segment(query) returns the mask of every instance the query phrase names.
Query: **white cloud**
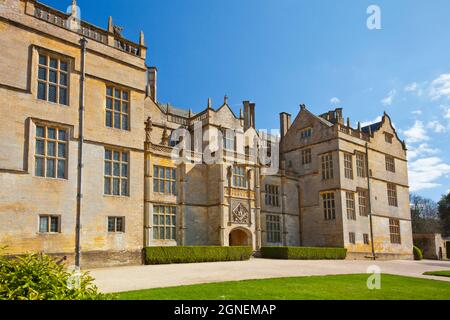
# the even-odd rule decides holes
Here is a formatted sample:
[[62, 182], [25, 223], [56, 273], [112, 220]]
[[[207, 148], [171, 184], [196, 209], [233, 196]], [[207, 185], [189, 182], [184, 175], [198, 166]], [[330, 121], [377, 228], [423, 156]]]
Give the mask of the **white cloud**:
[[420, 110], [416, 110], [411, 112], [413, 113], [411, 114], [417, 115], [421, 115], [424, 113]]
[[435, 155], [439, 153], [439, 149], [436, 149], [431, 147], [426, 143], [422, 143], [424, 144], [420, 144], [417, 148], [415, 147], [409, 146], [408, 149], [408, 157], [410, 161], [419, 157], [426, 157], [431, 155]]
[[410, 84], [405, 87], [404, 90], [407, 92], [413, 92], [417, 91], [419, 87], [418, 83], [414, 82]]
[[422, 121], [417, 120], [413, 126], [407, 130], [406, 131], [402, 131], [405, 136], [408, 143], [408, 144], [420, 142], [424, 141], [428, 141], [429, 139], [427, 132], [424, 125]]
[[381, 100], [381, 102], [384, 106], [388, 106], [392, 105], [393, 101], [397, 94], [397, 90], [394, 89], [389, 92], [388, 96]]
[[371, 121], [366, 121], [361, 123], [361, 127], [365, 127], [371, 125], [382, 121], [382, 117], [380, 116], [375, 119]]
[[337, 105], [341, 102], [339, 98], [335, 97], [333, 97], [330, 101], [331, 104], [333, 105]]
[[437, 120], [433, 120], [428, 123], [427, 126], [428, 129], [432, 129], [435, 133], [445, 133], [447, 130], [447, 128], [438, 121]]
[[409, 168], [410, 183], [411, 191], [415, 192], [426, 189], [430, 189], [435, 188], [442, 185], [437, 181], [444, 176], [450, 172], [450, 165], [446, 164], [440, 158], [436, 157], [428, 157], [419, 159], [410, 163]]
[[430, 86], [429, 95], [432, 100], [437, 100], [444, 97], [449, 98], [450, 98], [450, 74], [443, 74], [433, 81], [432, 82]]
[[449, 119], [450, 119], [450, 107], [446, 106], [441, 106], [441, 107], [444, 112], [444, 118]]

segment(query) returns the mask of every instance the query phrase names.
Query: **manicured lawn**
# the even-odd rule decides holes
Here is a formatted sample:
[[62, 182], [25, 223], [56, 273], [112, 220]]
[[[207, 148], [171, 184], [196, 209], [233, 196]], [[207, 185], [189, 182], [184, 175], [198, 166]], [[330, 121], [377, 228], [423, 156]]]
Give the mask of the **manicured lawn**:
[[256, 280], [208, 284], [146, 290], [122, 293], [118, 294], [118, 298], [122, 300], [267, 300], [390, 300], [450, 300], [450, 283], [446, 282], [389, 275], [382, 275], [382, 290], [369, 290], [366, 286], [368, 275], [345, 275], [314, 277], [284, 278], [264, 280]]
[[446, 277], [450, 277], [450, 271], [437, 271], [433, 272], [427, 272], [423, 274], [425, 275], [435, 276]]

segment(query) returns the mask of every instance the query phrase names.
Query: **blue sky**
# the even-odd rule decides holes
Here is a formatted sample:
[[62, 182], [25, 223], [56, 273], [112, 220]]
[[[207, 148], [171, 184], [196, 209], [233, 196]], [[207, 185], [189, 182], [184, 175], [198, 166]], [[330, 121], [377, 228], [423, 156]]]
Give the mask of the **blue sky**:
[[[343, 107], [345, 116], [350, 116], [353, 123], [375, 121], [385, 110], [391, 116], [402, 138], [407, 140], [410, 151], [410, 183], [414, 192], [436, 200], [450, 189], [450, 42], [450, 20], [447, 16], [450, 11], [450, 0], [421, 1], [405, 0], [210, 0], [98, 0], [94, 1], [78, 0], [83, 19], [106, 29], [108, 15], [113, 16], [115, 24], [123, 26], [125, 36], [137, 42], [139, 31], [144, 30], [148, 48], [148, 64], [159, 68], [159, 101], [198, 111], [205, 108], [208, 96], [212, 98], [215, 107], [220, 106], [226, 93], [237, 113], [243, 100], [253, 100], [257, 105], [257, 127], [270, 129], [279, 127], [278, 114], [283, 111], [297, 115], [300, 103], [305, 103], [312, 112], [321, 113], [336, 106]], [[373, 3], [381, 8], [382, 30], [369, 30], [366, 25], [367, 9]], [[65, 11], [71, 0], [44, 0], [44, 3]]]

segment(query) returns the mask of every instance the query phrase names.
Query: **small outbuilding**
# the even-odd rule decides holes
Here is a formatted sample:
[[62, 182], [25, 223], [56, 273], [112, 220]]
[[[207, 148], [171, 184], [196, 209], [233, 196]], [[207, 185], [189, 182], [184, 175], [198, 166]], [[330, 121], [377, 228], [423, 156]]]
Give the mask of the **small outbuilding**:
[[448, 259], [448, 251], [447, 246], [450, 243], [444, 239], [441, 234], [435, 233], [429, 233], [427, 234], [413, 234], [414, 245], [418, 247], [422, 250], [424, 258], [426, 259], [439, 260], [443, 260]]

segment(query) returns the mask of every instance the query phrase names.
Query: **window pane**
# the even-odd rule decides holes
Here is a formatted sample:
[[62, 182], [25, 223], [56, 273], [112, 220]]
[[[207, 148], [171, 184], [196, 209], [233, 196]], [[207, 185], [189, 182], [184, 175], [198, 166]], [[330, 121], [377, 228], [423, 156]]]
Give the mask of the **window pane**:
[[114, 116], [114, 128], [118, 129], [122, 128], [120, 126], [120, 113], [115, 113]]
[[51, 102], [55, 102], [56, 103], [57, 101], [57, 97], [56, 99], [57, 93], [57, 87], [53, 85], [50, 85], [49, 88], [49, 99], [47, 99]]
[[51, 139], [56, 139], [56, 130], [52, 128], [48, 128], [48, 138]]
[[105, 178], [104, 185], [104, 193], [108, 195], [112, 194], [111, 193], [111, 185], [110, 187], [111, 179], [109, 178]]
[[129, 126], [128, 125], [128, 116], [124, 115], [122, 115], [122, 129], [124, 130], [128, 130]]
[[37, 137], [41, 137], [44, 138], [45, 136], [45, 128], [40, 126], [37, 126], [36, 129], [36, 135]]
[[59, 130], [59, 140], [62, 141], [66, 141], [66, 131], [64, 130]]
[[107, 161], [106, 163], [105, 161], [105, 175], [106, 175], [110, 176], [112, 172], [111, 162]]
[[58, 178], [61, 179], [65, 179], [66, 177], [66, 161], [62, 160], [58, 160]]
[[40, 158], [38, 158], [36, 159], [35, 170], [35, 175], [40, 177], [44, 177], [44, 159]]
[[39, 155], [44, 155], [45, 153], [45, 142], [41, 140], [37, 140], [36, 143], [36, 154]]
[[154, 192], [158, 192], [159, 191], [158, 188], [158, 182], [159, 181], [155, 180], [153, 182], [153, 190]]
[[121, 90], [115, 89], [114, 91], [114, 95], [115, 97], [120, 99], [121, 96], [120, 91]]
[[105, 150], [105, 159], [111, 160], [111, 151], [109, 150]]
[[122, 164], [121, 172], [121, 176], [124, 177], [128, 177], [128, 165], [126, 164]]
[[114, 151], [114, 159], [115, 161], [119, 161], [120, 159], [120, 153], [116, 151]]
[[46, 95], [47, 87], [45, 83], [38, 82], [38, 99], [45, 100], [46, 100]]
[[50, 218], [46, 217], [40, 217], [40, 221], [39, 232], [42, 233], [47, 233], [49, 231], [48, 228], [48, 219]]
[[52, 156], [52, 157], [56, 156], [56, 143], [54, 142], [48, 142], [47, 145], [47, 154], [48, 156]]
[[120, 100], [115, 100], [114, 103], [114, 110], [120, 112], [121, 110], [120, 104]]
[[58, 67], [58, 60], [51, 58], [50, 61], [50, 67], [53, 68], [57, 69]]
[[106, 108], [110, 110], [112, 109], [112, 100], [111, 98], [107, 98], [106, 101]]
[[121, 188], [122, 196], [128, 196], [128, 180], [122, 180], [122, 184]]
[[47, 169], [47, 174], [46, 176], [51, 178], [55, 178], [55, 160], [53, 159], [47, 159], [47, 166], [46, 171]]
[[49, 70], [49, 81], [52, 83], [57, 83], [57, 71], [51, 70]]
[[67, 86], [67, 74], [65, 73], [60, 73], [60, 84], [64, 86]]
[[116, 177], [120, 176], [120, 167], [119, 163], [114, 163], [113, 170], [113, 171], [114, 176], [118, 176]]
[[43, 65], [47, 65], [47, 57], [42, 55], [40, 55], [39, 58], [39, 64]]
[[66, 172], [66, 162], [63, 160], [58, 160], [58, 178], [61, 179], [65, 179], [66, 177], [65, 170]]
[[128, 103], [124, 103], [126, 102], [122, 103], [122, 112], [124, 113], [128, 113]]
[[122, 96], [123, 100], [124, 100], [128, 101], [129, 97], [129, 96], [128, 92], [125, 91], [122, 93], [123, 97]]
[[60, 88], [59, 91], [59, 103], [65, 105], [67, 105], [67, 89], [65, 88]]
[[108, 232], [115, 232], [115, 218], [109, 217], [108, 220]]
[[63, 71], [68, 71], [68, 66], [67, 62], [61, 61], [60, 64], [60, 69]]
[[113, 179], [113, 194], [116, 195], [120, 195], [120, 180], [118, 179]]
[[106, 114], [106, 125], [107, 127], [111, 127], [113, 126], [112, 121], [112, 113], [109, 111], [107, 111]]
[[45, 80], [43, 81], [47, 80], [47, 75], [46, 70], [48, 69], [41, 67], [39, 67], [38, 74], [38, 78], [41, 80]]
[[51, 233], [52, 231], [54, 233], [59, 232], [59, 219], [56, 217], [51, 217]]
[[159, 217], [160, 219], [159, 223], [160, 225], [164, 225], [164, 215], [160, 215]]
[[107, 96], [112, 96], [112, 87], [107, 87], [106, 92]]
[[125, 152], [123, 152], [122, 155], [122, 161], [124, 162], [128, 162], [128, 154]]
[[119, 232], [123, 232], [124, 230], [123, 222], [123, 218], [117, 218], [116, 223], [116, 231]]
[[160, 228], [160, 239], [163, 240], [165, 239], [165, 231], [164, 233], [165, 229], [164, 228]]

